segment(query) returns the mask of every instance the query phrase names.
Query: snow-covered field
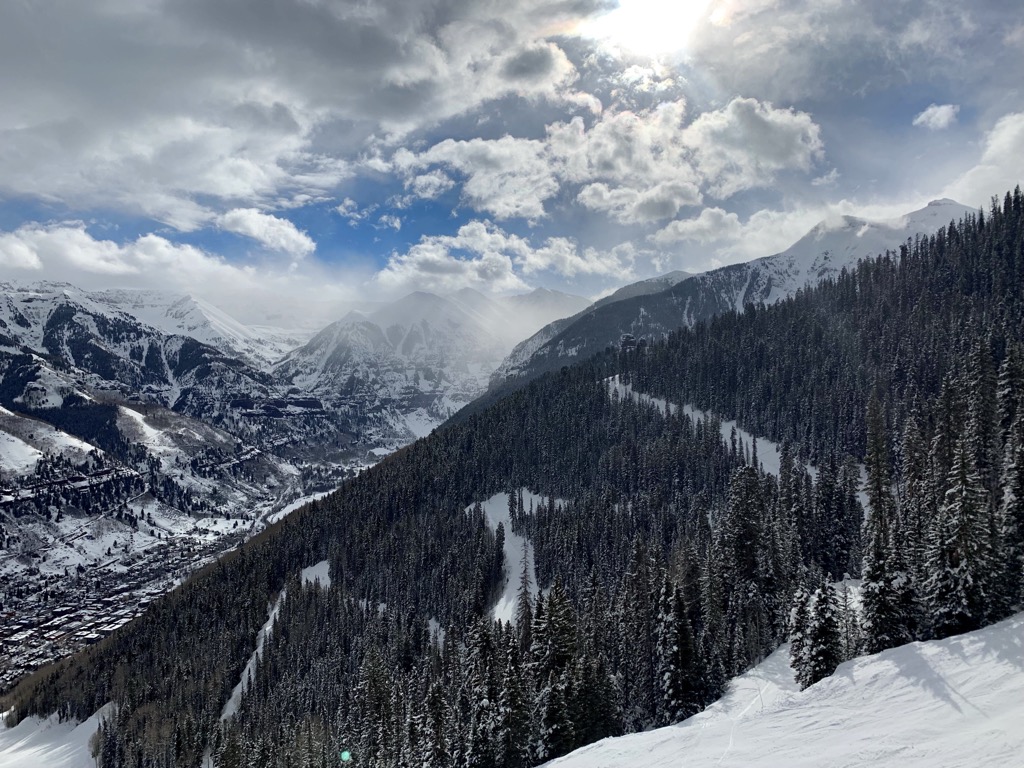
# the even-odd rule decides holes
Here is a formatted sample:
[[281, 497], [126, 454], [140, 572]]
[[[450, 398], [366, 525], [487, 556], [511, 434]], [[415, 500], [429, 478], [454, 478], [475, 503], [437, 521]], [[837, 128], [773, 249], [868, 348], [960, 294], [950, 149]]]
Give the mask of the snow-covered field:
[[947, 640], [911, 644], [845, 663], [830, 677], [800, 693], [793, 680], [786, 646], [746, 674], [732, 681], [725, 696], [704, 712], [680, 724], [643, 733], [604, 740], [546, 764], [550, 768], [696, 768], [702, 766], [742, 766], [746, 768], [818, 768], [822, 766], [925, 768], [1020, 768], [1024, 763], [1024, 612], [991, 627]]

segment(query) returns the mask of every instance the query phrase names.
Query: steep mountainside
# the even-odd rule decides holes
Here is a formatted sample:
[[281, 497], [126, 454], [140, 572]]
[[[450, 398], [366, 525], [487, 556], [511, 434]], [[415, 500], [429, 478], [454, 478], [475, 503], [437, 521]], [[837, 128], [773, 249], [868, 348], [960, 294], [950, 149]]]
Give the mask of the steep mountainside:
[[302, 347], [294, 350], [271, 368], [278, 382], [317, 398], [329, 409], [357, 408], [366, 413], [386, 413], [398, 434], [424, 435], [482, 392], [493, 370], [522, 333], [532, 332], [539, 325], [586, 302], [580, 298], [541, 289], [525, 295], [495, 300], [468, 289], [447, 297], [419, 291], [368, 313], [353, 312], [324, 329]]
[[547, 327], [520, 344], [500, 366], [492, 380], [492, 388], [530, 378], [619, 343], [623, 334], [632, 334], [635, 338], [660, 339], [679, 326], [689, 326], [728, 310], [742, 310], [746, 304], [771, 304], [854, 266], [861, 259], [893, 250], [917, 234], [929, 234], [970, 212], [967, 207], [946, 199], [935, 201], [895, 222], [873, 222], [847, 215], [835, 222], [822, 222], [784, 252], [747, 263], [731, 265], [679, 281], [660, 293], [649, 295], [639, 293], [605, 304], [598, 303], [574, 318]]
[[[421, 765], [533, 766], [607, 737], [683, 721], [721, 698], [728, 680], [769, 658], [791, 633], [802, 688], [841, 690], [848, 660], [915, 641], [973, 631], [1015, 614], [1024, 593], [1024, 197], [1018, 190], [987, 216], [972, 215], [892, 257], [874, 259], [774, 305], [729, 312], [643, 347], [611, 350], [539, 378], [498, 402], [395, 453], [228, 555], [95, 646], [18, 686], [0, 702], [13, 725], [30, 716], [86, 720], [110, 702], [116, 713], [94, 742], [100, 766], [335, 766], [340, 752], [381, 768]], [[513, 624], [494, 621], [492, 611], [512, 578], [520, 583]], [[861, 578], [860, 600], [840, 600], [828, 575]], [[720, 422], [725, 417], [780, 444], [769, 453]], [[518, 564], [507, 562], [506, 527], [523, 552]], [[301, 575], [311, 570], [329, 576], [317, 588]]]

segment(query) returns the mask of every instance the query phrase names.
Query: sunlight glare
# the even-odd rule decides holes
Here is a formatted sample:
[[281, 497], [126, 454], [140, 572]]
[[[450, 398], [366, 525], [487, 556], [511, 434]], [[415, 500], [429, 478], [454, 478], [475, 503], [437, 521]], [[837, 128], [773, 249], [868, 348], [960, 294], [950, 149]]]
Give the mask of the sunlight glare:
[[618, 7], [584, 25], [580, 32], [584, 36], [600, 40], [633, 53], [654, 56], [673, 53], [686, 49], [690, 37], [700, 22], [706, 19], [712, 0], [619, 0]]

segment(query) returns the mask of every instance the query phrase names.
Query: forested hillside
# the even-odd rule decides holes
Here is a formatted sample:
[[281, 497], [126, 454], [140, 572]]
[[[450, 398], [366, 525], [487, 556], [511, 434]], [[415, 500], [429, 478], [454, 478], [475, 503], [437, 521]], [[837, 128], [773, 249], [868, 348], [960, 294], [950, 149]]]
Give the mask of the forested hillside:
[[[95, 745], [102, 766], [199, 766], [206, 755], [216, 766], [335, 766], [343, 749], [364, 766], [529, 766], [603, 737], [683, 720], [716, 699], [727, 679], [765, 658], [792, 632], [799, 645], [794, 660], [804, 683], [827, 674], [844, 658], [918, 638], [946, 636], [1000, 619], [1021, 601], [1024, 567], [1024, 374], [1024, 198], [1019, 189], [991, 208], [768, 308], [724, 315], [655, 345], [607, 353], [540, 379], [484, 411], [413, 444], [233, 552], [154, 605], [149, 613], [96, 646], [19, 686], [0, 707], [15, 706], [15, 720], [33, 714], [85, 718], [110, 701], [116, 707]], [[784, 445], [778, 474], [762, 472], [754, 445], [722, 440], [719, 423], [609, 393], [613, 376], [638, 392], [705, 409]], [[504, 528], [491, 529], [478, 502], [509, 491], [511, 528], [532, 542], [541, 595], [533, 600], [519, 563], [503, 561]], [[236, 714], [222, 719], [222, 710], [255, 645], [255, 636], [283, 589], [285, 596], [250, 688]], [[493, 621], [489, 610], [507, 575], [524, 583], [514, 625]], [[837, 600], [828, 581], [864, 573], [864, 622]], [[303, 586], [298, 571], [328, 559], [330, 587]], [[524, 487], [548, 500], [538, 505], [517, 503]], [[863, 463], [870, 518], [859, 504]]]

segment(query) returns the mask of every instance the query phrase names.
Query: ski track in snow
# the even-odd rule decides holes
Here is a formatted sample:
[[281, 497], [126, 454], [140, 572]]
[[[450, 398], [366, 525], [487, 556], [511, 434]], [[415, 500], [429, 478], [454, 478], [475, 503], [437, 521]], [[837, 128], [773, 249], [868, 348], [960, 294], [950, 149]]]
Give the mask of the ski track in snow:
[[724, 697], [703, 712], [679, 724], [642, 733], [606, 739], [545, 764], [549, 768], [694, 768], [717, 765], [733, 768], [794, 768], [898, 766], [902, 768], [1020, 768], [1024, 760], [1024, 612], [990, 627], [946, 640], [913, 643], [841, 664], [834, 675], [801, 692], [794, 682], [786, 645], [758, 666], [731, 682]]

